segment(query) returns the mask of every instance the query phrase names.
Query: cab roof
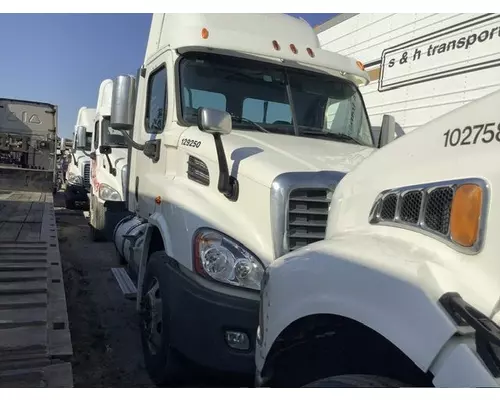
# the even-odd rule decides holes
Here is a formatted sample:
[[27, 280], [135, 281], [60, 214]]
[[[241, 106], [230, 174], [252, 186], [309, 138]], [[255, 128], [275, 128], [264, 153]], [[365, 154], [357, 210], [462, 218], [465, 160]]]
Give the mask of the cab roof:
[[94, 116], [95, 118], [96, 108], [81, 107], [79, 110], [75, 127], [75, 132], [76, 130], [76, 126], [85, 126], [88, 132], [93, 130]]
[[[180, 53], [191, 51], [209, 51], [251, 58], [258, 58], [299, 68], [314, 70], [349, 79], [359, 85], [369, 84], [369, 76], [357, 63], [354, 59], [322, 49], [315, 31], [307, 22], [285, 14], [197, 14], [153, 14], [145, 58], [145, 64], [157, 57], [160, 53], [167, 49], [173, 49]], [[279, 44], [279, 50], [274, 47], [273, 40]], [[291, 48], [292, 43], [297, 48], [296, 54]], [[202, 30], [209, 34], [202, 38]], [[308, 48], [312, 50], [313, 56], [309, 53]]]
[[113, 80], [109, 79], [105, 79], [100, 84], [97, 102], [96, 111], [96, 116], [107, 116], [111, 115], [111, 106], [113, 86]]

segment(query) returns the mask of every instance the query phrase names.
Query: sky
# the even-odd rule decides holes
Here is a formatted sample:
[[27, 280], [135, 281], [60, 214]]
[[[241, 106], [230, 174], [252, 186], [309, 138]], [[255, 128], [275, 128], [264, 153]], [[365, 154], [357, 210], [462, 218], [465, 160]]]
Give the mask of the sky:
[[[134, 74], [143, 61], [152, 14], [0, 14], [0, 37], [2, 37], [2, 61], [0, 65], [0, 97], [45, 102], [59, 105], [58, 134], [62, 137], [71, 137], [79, 108], [83, 106], [95, 108], [100, 81], [122, 74]], [[301, 17], [314, 26], [331, 18], [336, 14], [289, 14], [297, 17]]]

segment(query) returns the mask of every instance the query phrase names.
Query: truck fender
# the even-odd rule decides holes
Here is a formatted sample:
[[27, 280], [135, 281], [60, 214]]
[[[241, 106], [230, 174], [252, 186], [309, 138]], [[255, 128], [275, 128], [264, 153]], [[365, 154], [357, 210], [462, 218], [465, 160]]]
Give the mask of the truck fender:
[[[380, 334], [403, 352], [423, 371], [427, 371], [445, 344], [456, 333], [457, 328], [436, 301], [432, 300], [417, 284], [409, 279], [403, 279], [404, 273], [399, 276], [385, 272], [375, 264], [370, 264], [359, 258], [336, 254], [331, 242], [324, 244], [313, 245], [306, 249], [300, 249], [276, 261], [267, 272], [272, 279], [265, 277], [262, 292], [262, 309], [266, 316], [262, 322], [263, 340], [260, 357], [262, 362], [266, 359], [276, 339], [293, 323], [305, 317], [322, 314], [342, 316], [358, 322]], [[403, 268], [398, 260], [392, 261]]]
[[139, 266], [137, 290], [136, 305], [137, 312], [140, 310], [140, 300], [142, 296], [142, 287], [147, 265], [151, 240], [154, 230], [158, 229], [163, 240], [164, 249], [168, 256], [174, 258], [173, 256], [170, 235], [167, 222], [162, 214], [158, 212], [154, 212], [148, 219], [148, 226], [145, 233], [145, 238]]

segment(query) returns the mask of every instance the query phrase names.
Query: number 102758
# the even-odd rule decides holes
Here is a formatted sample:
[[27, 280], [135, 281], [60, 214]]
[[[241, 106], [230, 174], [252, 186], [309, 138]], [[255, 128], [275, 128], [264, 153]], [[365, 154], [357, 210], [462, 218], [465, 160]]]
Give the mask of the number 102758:
[[444, 143], [444, 147], [449, 147], [473, 145], [477, 144], [480, 141], [486, 144], [492, 143], [494, 141], [500, 142], [500, 123], [493, 122], [491, 123], [481, 124], [460, 128], [450, 129], [444, 133], [445, 142]]

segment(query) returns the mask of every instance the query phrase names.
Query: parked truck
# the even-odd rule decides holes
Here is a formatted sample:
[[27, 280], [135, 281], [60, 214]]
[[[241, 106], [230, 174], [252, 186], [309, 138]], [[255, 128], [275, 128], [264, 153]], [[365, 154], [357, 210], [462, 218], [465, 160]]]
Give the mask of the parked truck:
[[129, 147], [123, 133], [110, 127], [111, 102], [113, 86], [113, 81], [107, 78], [100, 85], [95, 116], [90, 157], [91, 161], [90, 202], [90, 216], [89, 223], [92, 240], [111, 240], [115, 226], [127, 213], [125, 198]]
[[96, 111], [94, 108], [82, 107], [78, 111], [77, 119], [73, 136], [73, 141], [71, 151], [71, 160], [68, 166], [66, 178], [66, 185], [65, 194], [66, 208], [71, 209], [75, 208], [77, 202], [86, 205], [90, 202], [88, 195], [90, 187], [90, 156], [93, 126]]
[[0, 387], [71, 387], [73, 383], [70, 361], [72, 350], [53, 203], [53, 193], [56, 181], [57, 131], [57, 106], [51, 104], [24, 100], [0, 99]]
[[257, 386], [368, 387], [500, 387], [500, 275], [497, 264], [500, 254], [497, 238], [499, 232], [496, 190], [500, 184], [500, 171], [497, 160], [500, 149], [500, 117], [497, 110], [500, 99], [499, 90], [434, 120], [392, 143], [366, 159], [344, 177], [334, 191], [328, 215], [325, 239], [285, 255], [266, 268], [261, 285], [261, 305], [256, 354]]
[[[113, 129], [122, 131], [131, 148], [125, 199], [130, 214], [116, 226], [113, 237], [118, 252], [137, 277], [137, 308], [141, 316], [141, 335], [146, 366], [153, 381], [159, 384], [173, 383], [193, 363], [221, 372], [254, 375], [260, 282], [266, 268], [271, 262], [287, 253], [324, 238], [330, 199], [333, 190], [347, 172], [387, 143], [388, 137], [383, 135], [377, 144], [373, 139], [370, 124], [358, 86], [370, 82], [361, 62], [321, 49], [313, 29], [306, 22], [286, 15], [270, 14], [155, 14], [152, 19], [144, 63], [139, 69], [136, 78], [123, 74], [114, 80], [110, 124]], [[395, 122], [387, 117], [386, 127]]]

